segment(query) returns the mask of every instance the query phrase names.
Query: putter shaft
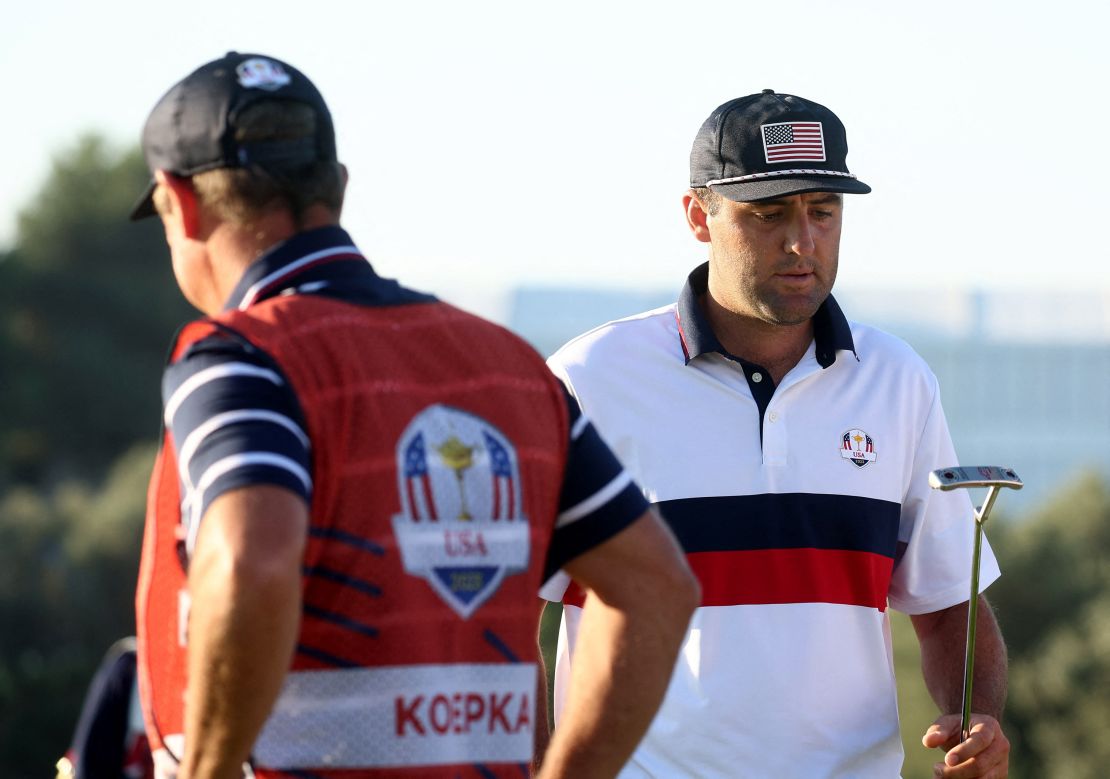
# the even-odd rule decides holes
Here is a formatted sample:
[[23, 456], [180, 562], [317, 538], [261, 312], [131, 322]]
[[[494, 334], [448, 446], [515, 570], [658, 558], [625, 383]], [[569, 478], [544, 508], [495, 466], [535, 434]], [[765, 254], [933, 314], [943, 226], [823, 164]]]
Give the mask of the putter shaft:
[[970, 734], [970, 725], [975, 649], [975, 642], [979, 593], [980, 564], [983, 533], [983, 524], [993, 505], [1000, 489], [998, 485], [991, 485], [983, 505], [976, 511], [970, 591], [968, 606], [968, 618], [964, 676], [962, 696], [961, 741], [966, 741]]
[[963, 467], [955, 466], [934, 471], [929, 476], [930, 487], [944, 491], [972, 487], [988, 487], [988, 493], [981, 507], [977, 508], [974, 515], [975, 525], [967, 626], [964, 676], [962, 696], [961, 743], [970, 737], [970, 726], [979, 589], [981, 552], [984, 524], [1002, 487], [1021, 489], [1023, 482], [1012, 469], [995, 466]]

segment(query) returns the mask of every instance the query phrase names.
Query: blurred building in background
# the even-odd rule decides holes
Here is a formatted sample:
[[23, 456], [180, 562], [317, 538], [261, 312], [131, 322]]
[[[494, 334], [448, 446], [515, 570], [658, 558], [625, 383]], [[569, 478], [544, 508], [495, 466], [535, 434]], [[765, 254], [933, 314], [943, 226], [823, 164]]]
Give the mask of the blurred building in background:
[[[837, 289], [835, 294], [850, 318], [877, 326], [906, 340], [931, 365], [940, 382], [944, 407], [962, 465], [995, 464], [1013, 467], [1027, 484], [1021, 492], [1007, 494], [998, 509], [1011, 516], [1035, 507], [1083, 469], [1096, 469], [1110, 479], [1110, 291], [1073, 292], [1034, 291], [981, 293], [946, 290], [869, 290]], [[516, 290], [511, 296], [505, 322], [546, 356], [571, 338], [602, 323], [673, 302], [679, 289], [654, 292], [530, 287]]]

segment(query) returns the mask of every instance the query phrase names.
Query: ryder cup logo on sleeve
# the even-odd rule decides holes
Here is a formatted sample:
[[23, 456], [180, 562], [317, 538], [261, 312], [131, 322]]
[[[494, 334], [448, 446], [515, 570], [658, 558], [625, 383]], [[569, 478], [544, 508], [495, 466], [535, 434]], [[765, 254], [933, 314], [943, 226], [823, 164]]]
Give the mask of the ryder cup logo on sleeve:
[[410, 423], [399, 439], [396, 450], [401, 513], [393, 517], [393, 526], [406, 573], [426, 579], [443, 600], [465, 619], [496, 592], [504, 577], [527, 569], [530, 540], [529, 526], [522, 510], [520, 473], [514, 445], [485, 419], [438, 403], [423, 410]]
[[245, 88], [256, 88], [270, 91], [274, 91], [288, 85], [292, 80], [280, 64], [265, 58], [251, 58], [240, 63], [236, 69], [239, 84]]

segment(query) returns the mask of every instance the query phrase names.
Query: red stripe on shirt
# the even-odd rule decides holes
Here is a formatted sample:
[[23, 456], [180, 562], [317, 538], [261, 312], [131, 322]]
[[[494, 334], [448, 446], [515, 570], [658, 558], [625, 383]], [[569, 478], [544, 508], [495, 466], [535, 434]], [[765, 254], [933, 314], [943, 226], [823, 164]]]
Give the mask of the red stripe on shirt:
[[[893, 565], [891, 557], [868, 552], [806, 548], [750, 550], [689, 553], [686, 559], [703, 587], [701, 606], [716, 606], [809, 603], [831, 603], [870, 607], [884, 612]], [[566, 605], [583, 605], [585, 592], [573, 582], [562, 599]]]
[[676, 324], [678, 328], [678, 332], [680, 339], [680, 343], [686, 360], [689, 361], [690, 357], [690, 353], [688, 348], [683, 330], [681, 318], [676, 308], [675, 314]]

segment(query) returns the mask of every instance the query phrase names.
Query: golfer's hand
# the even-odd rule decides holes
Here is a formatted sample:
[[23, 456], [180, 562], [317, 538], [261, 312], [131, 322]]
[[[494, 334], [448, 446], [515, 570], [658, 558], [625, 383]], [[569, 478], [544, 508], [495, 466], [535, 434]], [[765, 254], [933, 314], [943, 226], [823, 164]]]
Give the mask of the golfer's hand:
[[942, 715], [930, 726], [922, 740], [923, 745], [928, 748], [942, 748], [945, 752], [944, 761], [934, 764], [934, 776], [946, 779], [1005, 779], [1008, 775], [1008, 760], [1010, 745], [997, 720], [989, 715], [972, 713], [970, 723], [970, 736], [964, 744], [959, 742], [961, 718], [959, 714]]

